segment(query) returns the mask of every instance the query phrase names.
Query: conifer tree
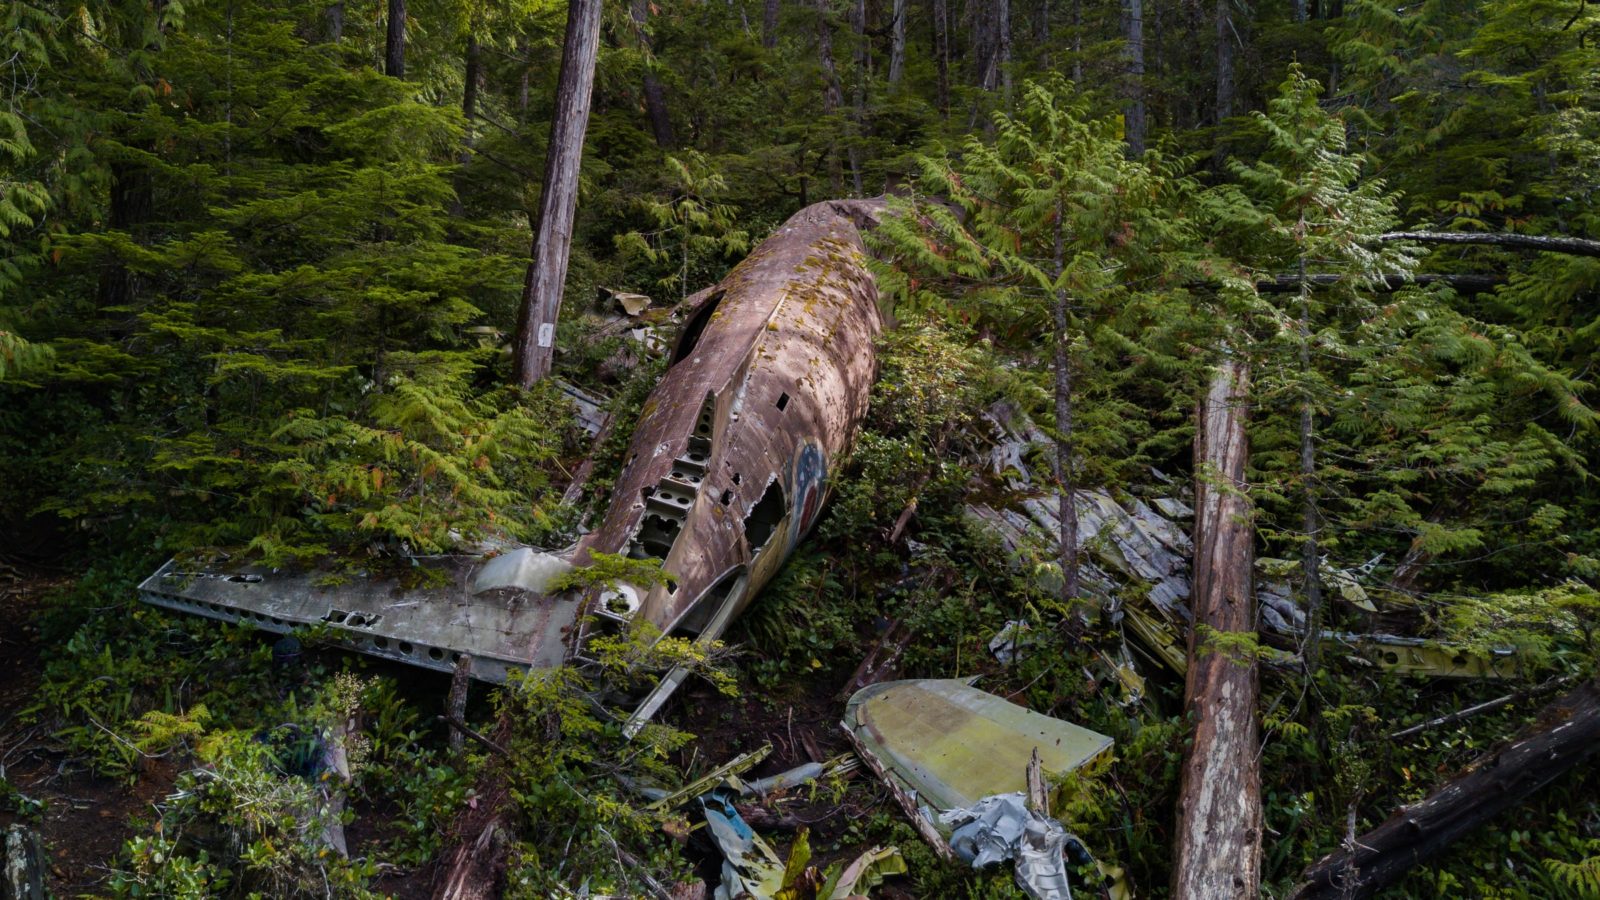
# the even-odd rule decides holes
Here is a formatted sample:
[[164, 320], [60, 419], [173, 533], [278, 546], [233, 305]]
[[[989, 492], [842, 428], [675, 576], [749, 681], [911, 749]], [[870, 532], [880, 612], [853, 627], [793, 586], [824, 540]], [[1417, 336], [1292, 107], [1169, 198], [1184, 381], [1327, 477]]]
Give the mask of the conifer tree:
[[[888, 220], [881, 228], [881, 241], [907, 280], [890, 282], [914, 307], [937, 293], [936, 285], [956, 295], [956, 306], [989, 323], [1002, 339], [1029, 345], [1048, 333], [1059, 508], [1062, 599], [1074, 604], [1080, 599], [1076, 491], [1089, 479], [1103, 483], [1124, 469], [1105, 460], [1136, 440], [1139, 419], [1112, 392], [1120, 355], [1137, 353], [1139, 326], [1154, 317], [1188, 267], [1189, 223], [1173, 213], [1187, 185], [1175, 168], [1157, 158], [1128, 161], [1115, 119], [1092, 119], [1064, 81], [1025, 84], [1016, 114], [995, 114], [993, 142], [970, 136], [958, 154], [922, 158], [923, 188], [961, 211], [961, 217], [941, 203], [922, 203], [909, 215]], [[1093, 457], [1099, 468], [1084, 466]]]

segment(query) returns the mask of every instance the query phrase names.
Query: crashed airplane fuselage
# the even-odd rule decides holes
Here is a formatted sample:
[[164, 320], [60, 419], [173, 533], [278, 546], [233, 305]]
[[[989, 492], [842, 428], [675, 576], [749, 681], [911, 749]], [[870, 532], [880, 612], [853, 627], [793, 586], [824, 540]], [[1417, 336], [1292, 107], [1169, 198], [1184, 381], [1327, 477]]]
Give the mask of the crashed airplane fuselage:
[[573, 561], [582, 566], [590, 550], [659, 559], [672, 581], [646, 590], [625, 585], [595, 606], [597, 616], [641, 617], [667, 632], [720, 630], [774, 574], [815, 521], [827, 493], [830, 469], [845, 451], [865, 413], [875, 369], [874, 342], [882, 327], [874, 281], [865, 266], [856, 217], [870, 215], [870, 204], [822, 203], [799, 212], [717, 285], [695, 296], [666, 374], [645, 404], [603, 523], [580, 541]]
[[[473, 677], [498, 682], [512, 669], [558, 665], [581, 655], [585, 629], [642, 620], [664, 633], [716, 638], [781, 566], [820, 514], [831, 476], [865, 414], [876, 369], [875, 341], [882, 328], [874, 280], [866, 267], [860, 228], [877, 213], [874, 201], [818, 203], [798, 212], [716, 285], [689, 299], [689, 311], [666, 372], [642, 409], [603, 521], [565, 554], [546, 554], [529, 548], [425, 562], [437, 570], [436, 587], [408, 588], [388, 579], [364, 578], [329, 587], [317, 572], [296, 573], [247, 567], [207, 568], [170, 561], [139, 586], [142, 598], [167, 608], [284, 631], [307, 625], [326, 625], [361, 652], [437, 669], [449, 669], [463, 656], [471, 657]], [[660, 560], [668, 581], [654, 586], [621, 585], [599, 597], [543, 590], [553, 574], [588, 563], [594, 551]], [[650, 712], [677, 682], [669, 675]]]

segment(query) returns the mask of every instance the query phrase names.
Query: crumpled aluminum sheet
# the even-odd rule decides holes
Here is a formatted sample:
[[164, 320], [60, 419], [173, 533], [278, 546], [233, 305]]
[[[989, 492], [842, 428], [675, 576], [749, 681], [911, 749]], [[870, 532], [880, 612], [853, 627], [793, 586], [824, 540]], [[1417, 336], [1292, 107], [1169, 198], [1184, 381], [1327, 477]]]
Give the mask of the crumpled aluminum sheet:
[[1034, 900], [1071, 900], [1065, 851], [1069, 835], [1058, 821], [1028, 808], [1024, 793], [1016, 792], [985, 797], [968, 807], [954, 809], [939, 813], [939, 824], [951, 829], [950, 845], [956, 856], [977, 869], [1006, 860], [1012, 860], [1018, 885]]

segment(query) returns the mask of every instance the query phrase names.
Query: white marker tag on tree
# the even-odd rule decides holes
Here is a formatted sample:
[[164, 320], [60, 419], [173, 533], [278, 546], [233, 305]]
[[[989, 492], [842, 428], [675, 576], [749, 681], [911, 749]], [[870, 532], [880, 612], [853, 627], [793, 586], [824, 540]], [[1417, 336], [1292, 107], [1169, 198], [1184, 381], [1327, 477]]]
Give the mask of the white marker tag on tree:
[[544, 323], [539, 326], [537, 342], [539, 347], [544, 348], [552, 347], [553, 342], [553, 335], [554, 327], [552, 323]]

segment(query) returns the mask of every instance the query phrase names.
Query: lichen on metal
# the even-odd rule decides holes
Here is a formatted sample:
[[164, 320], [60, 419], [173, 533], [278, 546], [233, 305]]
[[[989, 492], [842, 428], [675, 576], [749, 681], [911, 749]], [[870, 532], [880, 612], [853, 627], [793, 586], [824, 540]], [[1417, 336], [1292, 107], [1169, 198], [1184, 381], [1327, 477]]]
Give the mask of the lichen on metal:
[[1108, 762], [1113, 744], [1112, 738], [1074, 724], [1040, 714], [954, 679], [885, 682], [862, 689], [849, 700], [842, 725], [920, 804], [936, 811], [969, 807], [984, 797], [1027, 790], [1026, 772], [1035, 749], [1046, 775], [1058, 775]]

